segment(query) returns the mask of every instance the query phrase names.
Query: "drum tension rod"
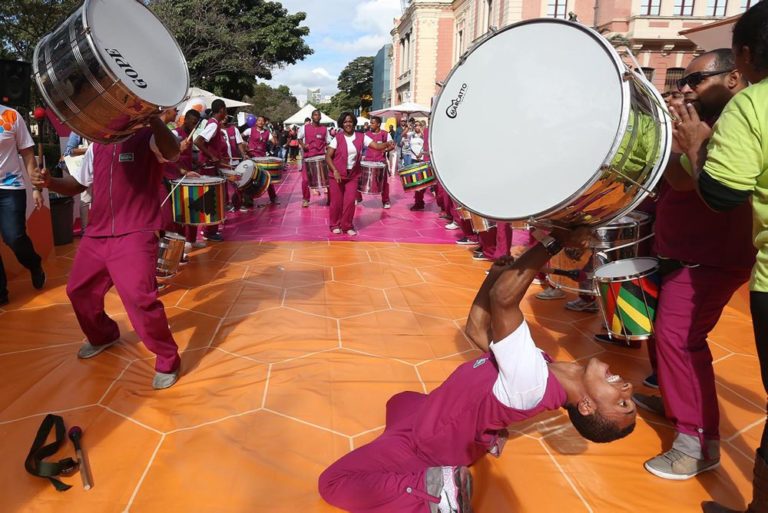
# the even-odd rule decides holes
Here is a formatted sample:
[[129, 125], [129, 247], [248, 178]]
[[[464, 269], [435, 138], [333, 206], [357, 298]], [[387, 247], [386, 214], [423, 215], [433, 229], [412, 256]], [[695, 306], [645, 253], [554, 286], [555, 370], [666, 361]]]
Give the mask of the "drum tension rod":
[[611, 166], [603, 166], [603, 170], [609, 173], [613, 173], [630, 182], [635, 185], [640, 189], [647, 193], [650, 197], [655, 199], [657, 197], [657, 193], [652, 190], [647, 188], [643, 185], [621, 172], [617, 170]]

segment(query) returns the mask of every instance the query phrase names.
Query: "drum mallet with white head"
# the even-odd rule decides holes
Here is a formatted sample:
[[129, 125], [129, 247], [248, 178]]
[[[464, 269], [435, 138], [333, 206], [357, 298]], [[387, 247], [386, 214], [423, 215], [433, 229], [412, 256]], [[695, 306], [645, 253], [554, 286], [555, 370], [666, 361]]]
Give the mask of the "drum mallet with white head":
[[68, 435], [75, 448], [76, 456], [80, 466], [80, 472], [84, 489], [89, 491], [92, 487], [92, 484], [89, 466], [81, 446], [80, 442], [82, 435], [82, 429], [78, 426], [74, 426], [69, 430]]

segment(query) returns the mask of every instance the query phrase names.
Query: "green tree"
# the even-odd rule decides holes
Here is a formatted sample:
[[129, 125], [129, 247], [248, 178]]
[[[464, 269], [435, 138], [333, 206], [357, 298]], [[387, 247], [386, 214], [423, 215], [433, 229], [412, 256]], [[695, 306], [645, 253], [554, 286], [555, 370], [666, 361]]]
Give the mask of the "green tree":
[[341, 91], [333, 96], [330, 102], [321, 104], [316, 106], [319, 109], [333, 119], [337, 120], [341, 113], [347, 111], [353, 111], [360, 106], [359, 98], [352, 97], [346, 92]]
[[371, 103], [372, 97], [373, 79], [374, 57], [358, 57], [349, 63], [341, 72], [338, 79], [338, 85], [339, 91], [345, 93], [347, 97], [355, 102], [355, 107], [361, 107], [365, 110]]
[[296, 99], [291, 93], [289, 88], [284, 85], [274, 88], [265, 83], [258, 83], [253, 89], [251, 95], [247, 95], [242, 99], [253, 106], [242, 110], [265, 116], [273, 120], [281, 122], [297, 112], [300, 108]]
[[304, 40], [310, 29], [301, 25], [307, 15], [302, 12], [291, 14], [278, 2], [263, 0], [153, 0], [148, 4], [175, 36], [188, 62], [192, 83], [220, 95], [238, 99], [253, 91], [254, 78], [271, 79], [273, 68], [295, 63], [313, 53]]
[[31, 61], [35, 45], [39, 40], [53, 29], [72, 11], [80, 4], [82, 0], [1, 0], [0, 5], [0, 55], [7, 58]]

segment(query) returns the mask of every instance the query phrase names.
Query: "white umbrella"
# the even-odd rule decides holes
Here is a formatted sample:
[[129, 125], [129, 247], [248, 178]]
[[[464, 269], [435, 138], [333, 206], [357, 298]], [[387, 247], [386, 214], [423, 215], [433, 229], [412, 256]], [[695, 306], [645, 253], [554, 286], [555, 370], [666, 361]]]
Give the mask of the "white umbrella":
[[431, 109], [421, 104], [410, 102], [408, 102], [383, 109], [370, 112], [369, 114], [379, 116], [383, 118], [394, 117], [404, 114], [408, 114], [422, 116], [429, 116]]
[[214, 100], [219, 99], [223, 100], [227, 108], [233, 108], [249, 106], [250, 104], [235, 100], [216, 96], [215, 94], [200, 88], [195, 87], [191, 87], [188, 92], [188, 96], [191, 98], [199, 97], [204, 99], [206, 104], [206, 108], [210, 108]]
[[357, 126], [363, 126], [367, 123], [370, 123], [370, 119], [367, 118], [362, 116], [358, 116], [357, 119]]
[[678, 32], [692, 41], [698, 46], [707, 51], [723, 48], [731, 48], [733, 26], [737, 22], [741, 15], [739, 15]]

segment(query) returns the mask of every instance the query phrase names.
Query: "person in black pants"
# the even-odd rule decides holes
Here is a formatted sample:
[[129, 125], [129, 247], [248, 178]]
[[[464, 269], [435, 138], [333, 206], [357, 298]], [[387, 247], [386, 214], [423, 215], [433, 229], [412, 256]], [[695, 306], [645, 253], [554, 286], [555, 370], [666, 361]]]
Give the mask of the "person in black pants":
[[[30, 271], [33, 285], [37, 290], [43, 288], [45, 281], [45, 274], [42, 267], [41, 257], [36, 253], [31, 240], [26, 232], [26, 188], [23, 174], [30, 176], [37, 170], [33, 149], [34, 143], [23, 119], [16, 110], [0, 105], [0, 233], [4, 242], [11, 248], [19, 262]], [[6, 272], [0, 258], [0, 307], [9, 303]], [[40, 209], [44, 203], [39, 189], [32, 192], [36, 210]]]

